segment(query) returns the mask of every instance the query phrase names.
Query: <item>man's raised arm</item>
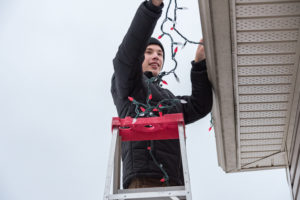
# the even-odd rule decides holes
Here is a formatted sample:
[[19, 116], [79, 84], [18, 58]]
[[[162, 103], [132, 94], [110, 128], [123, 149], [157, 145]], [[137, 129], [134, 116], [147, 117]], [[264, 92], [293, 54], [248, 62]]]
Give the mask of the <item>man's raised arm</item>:
[[152, 34], [156, 25], [157, 21], [161, 15], [162, 11], [163, 4], [163, 0], [152, 0], [152, 2], [146, 1], [141, 4], [138, 9], [126, 34], [123, 40], [113, 61], [114, 69], [115, 70], [114, 77], [116, 80], [116, 85], [117, 91], [121, 98], [127, 97], [133, 89], [142, 75], [142, 65], [144, 54], [148, 41]]
[[[203, 117], [211, 112], [213, 101], [211, 84], [208, 78], [205, 59], [206, 59], [204, 48], [203, 44], [199, 44], [196, 53], [194, 61], [192, 61], [191, 79], [192, 85], [192, 96], [178, 96], [178, 98], [186, 100], [188, 104], [183, 104], [183, 111], [186, 125], [187, 124], [191, 123]], [[199, 43], [203, 43], [203, 39], [201, 39]]]

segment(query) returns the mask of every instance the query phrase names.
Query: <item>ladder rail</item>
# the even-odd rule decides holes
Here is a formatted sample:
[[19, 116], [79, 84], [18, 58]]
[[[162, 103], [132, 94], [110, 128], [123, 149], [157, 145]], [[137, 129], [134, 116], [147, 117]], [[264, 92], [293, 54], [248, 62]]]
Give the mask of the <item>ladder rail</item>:
[[186, 191], [186, 199], [188, 200], [192, 200], [191, 188], [190, 179], [187, 156], [186, 146], [184, 134], [184, 128], [182, 123], [179, 123], [178, 125], [179, 139], [181, 154], [182, 163], [183, 167], [184, 183]]
[[120, 187], [120, 175], [121, 157], [121, 135], [120, 137], [119, 132], [118, 130], [116, 141], [116, 148], [115, 152], [114, 161], [115, 167], [114, 165], [113, 180], [113, 193], [116, 193]]
[[114, 127], [112, 133], [113, 131], [112, 136], [110, 150], [108, 162], [106, 177], [104, 193], [104, 200], [108, 200], [109, 198], [109, 194], [110, 194], [112, 178], [114, 170], [114, 164], [116, 152], [117, 141], [119, 136], [119, 131], [118, 127]]

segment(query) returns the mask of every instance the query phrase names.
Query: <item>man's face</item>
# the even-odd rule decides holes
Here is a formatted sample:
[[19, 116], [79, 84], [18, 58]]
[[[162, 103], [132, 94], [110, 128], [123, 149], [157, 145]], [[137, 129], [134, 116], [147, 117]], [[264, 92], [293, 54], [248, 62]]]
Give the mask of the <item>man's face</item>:
[[145, 57], [142, 66], [143, 72], [147, 71], [151, 71], [153, 74], [153, 76], [157, 76], [161, 70], [163, 63], [163, 52], [159, 45], [151, 44], [152, 45], [148, 45], [145, 51], [144, 56]]

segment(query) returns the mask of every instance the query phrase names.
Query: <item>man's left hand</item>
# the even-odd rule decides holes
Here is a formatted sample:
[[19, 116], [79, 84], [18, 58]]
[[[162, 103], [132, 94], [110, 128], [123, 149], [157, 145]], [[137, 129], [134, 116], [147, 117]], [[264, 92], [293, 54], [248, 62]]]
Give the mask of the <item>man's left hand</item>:
[[152, 0], [152, 4], [158, 7], [162, 4], [163, 0]]
[[203, 39], [201, 39], [200, 42], [201, 44], [199, 44], [197, 49], [196, 52], [195, 60], [193, 61], [198, 62], [204, 60], [206, 58], [204, 48], [203, 43]]

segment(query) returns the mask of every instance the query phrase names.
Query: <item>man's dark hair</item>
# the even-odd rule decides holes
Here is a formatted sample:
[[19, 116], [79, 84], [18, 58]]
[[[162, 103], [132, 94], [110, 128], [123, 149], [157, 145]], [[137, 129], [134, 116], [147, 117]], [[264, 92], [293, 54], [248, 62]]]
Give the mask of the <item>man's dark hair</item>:
[[162, 44], [158, 39], [151, 37], [149, 40], [148, 45], [150, 45], [154, 44], [160, 46], [161, 50], [162, 48], [163, 54], [163, 60], [165, 60], [165, 53], [164, 48]]

